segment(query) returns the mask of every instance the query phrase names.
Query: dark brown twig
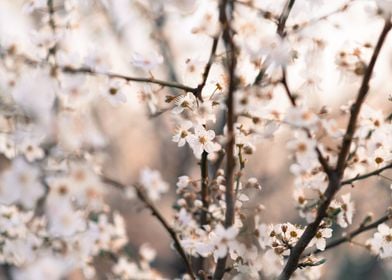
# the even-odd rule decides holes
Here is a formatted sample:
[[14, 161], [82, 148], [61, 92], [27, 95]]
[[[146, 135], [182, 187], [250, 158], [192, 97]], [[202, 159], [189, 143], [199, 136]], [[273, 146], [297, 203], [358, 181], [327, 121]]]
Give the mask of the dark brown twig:
[[287, 20], [292, 9], [294, 5], [295, 1], [296, 0], [288, 0], [285, 5], [281, 14], [278, 21], [277, 33], [282, 37], [286, 36], [285, 35], [284, 32]]
[[[232, 29], [231, 22], [233, 16], [234, 4], [234, 0], [221, 0], [219, 8], [219, 18], [222, 28], [222, 37], [225, 45], [227, 57], [227, 70], [229, 78], [228, 92], [226, 101], [227, 113], [227, 136], [228, 138], [225, 150], [226, 158], [226, 168], [225, 175], [226, 181], [225, 200], [226, 204], [225, 223], [225, 227], [227, 228], [231, 227], [234, 223], [235, 212], [234, 175], [235, 160], [234, 155], [235, 136], [234, 131], [235, 114], [234, 101], [234, 95], [237, 85], [235, 73], [237, 62], [237, 52], [233, 37], [234, 33]], [[213, 278], [216, 279], [222, 279], [226, 269], [226, 265], [227, 255], [226, 257], [219, 259], [217, 263]]]
[[317, 18], [313, 18], [307, 21], [302, 23], [298, 23], [291, 26], [287, 26], [286, 29], [294, 32], [297, 32], [310, 25], [314, 23], [317, 23], [321, 21], [326, 20], [330, 17], [346, 11], [354, 1], [355, 0], [349, 0], [349, 1], [338, 8], [337, 9], [326, 14], [318, 17]]
[[[181, 244], [176, 232], [169, 224], [160, 212], [146, 195], [142, 188], [137, 185], [133, 185], [136, 191], [138, 198], [141, 200], [157, 219], [169, 234], [174, 242], [174, 246], [186, 265], [187, 270], [192, 279], [196, 280], [197, 279], [194, 273], [190, 262], [184, 249]], [[108, 184], [120, 189], [123, 190], [127, 187], [125, 185], [117, 181], [107, 177], [102, 176], [101, 178], [104, 183]]]
[[[370, 224], [366, 225], [361, 224], [358, 228], [352, 231], [345, 236], [332, 241], [326, 245], [326, 247], [324, 251], [335, 247], [342, 244], [346, 242], [350, 242], [353, 238], [362, 233], [368, 231], [377, 227], [381, 224], [391, 219], [392, 218], [391, 213], [387, 213], [387, 214], [383, 216], [374, 222]], [[317, 250], [316, 250], [311, 253], [313, 254], [317, 254], [323, 252], [323, 251]]]
[[202, 74], [202, 79], [201, 83], [197, 86], [196, 94], [195, 94], [199, 99], [199, 100], [203, 101], [202, 96], [202, 91], [206, 84], [212, 65], [214, 61], [218, 44], [220, 35], [219, 33], [218, 35], [214, 36], [208, 61], [204, 69], [203, 76]]
[[340, 185], [342, 186], [344, 185], [348, 185], [352, 184], [357, 181], [369, 178], [370, 177], [379, 175], [384, 171], [392, 168], [392, 163], [389, 164], [379, 169], [360, 175], [360, 174], [352, 178], [342, 181]]
[[88, 67], [84, 67], [76, 68], [69, 66], [59, 66], [60, 70], [66, 73], [75, 74], [102, 75], [111, 78], [117, 78], [122, 79], [127, 81], [140, 82], [155, 84], [166, 87], [176, 88], [186, 92], [190, 92], [196, 94], [197, 89], [183, 85], [178, 83], [165, 81], [152, 78], [143, 78], [127, 76], [126, 75], [108, 72], [98, 72], [93, 69]]

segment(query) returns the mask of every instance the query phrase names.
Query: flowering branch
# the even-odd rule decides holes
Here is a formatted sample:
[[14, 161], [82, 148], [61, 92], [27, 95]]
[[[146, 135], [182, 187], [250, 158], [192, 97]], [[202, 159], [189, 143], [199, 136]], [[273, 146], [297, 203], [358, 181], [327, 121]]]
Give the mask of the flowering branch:
[[368, 173], [362, 174], [363, 175], [358, 174], [358, 175], [350, 179], [345, 180], [341, 182], [341, 186], [346, 185], [348, 185], [360, 180], [366, 179], [370, 177], [379, 175], [384, 171], [392, 168], [392, 163], [389, 164], [383, 167]]
[[299, 260], [303, 252], [317, 232], [320, 225], [335, 194], [338, 190], [341, 184], [341, 179], [345, 170], [346, 160], [353, 138], [356, 127], [357, 119], [362, 105], [369, 90], [369, 83], [373, 70], [381, 49], [392, 26], [390, 19], [386, 19], [383, 29], [380, 35], [369, 64], [366, 70], [355, 102], [351, 108], [351, 113], [348, 125], [344, 136], [341, 150], [339, 154], [337, 164], [335, 170], [331, 173], [328, 174], [329, 180], [328, 186], [323, 196], [324, 198], [318, 209], [316, 219], [307, 226], [301, 237], [292, 250], [285, 266], [279, 278], [280, 280], [289, 279], [297, 268]]
[[[234, 204], [235, 206], [234, 183], [234, 169], [235, 165], [234, 150], [235, 141], [234, 126], [235, 119], [234, 104], [234, 94], [237, 86], [235, 74], [235, 70], [237, 62], [237, 52], [233, 37], [233, 33], [231, 22], [233, 16], [234, 4], [234, 0], [221, 0], [219, 8], [219, 18], [223, 31], [223, 40], [225, 44], [227, 56], [227, 70], [229, 77], [228, 95], [226, 100], [227, 112], [227, 138], [228, 138], [225, 150], [226, 156], [226, 168], [225, 175], [226, 181], [225, 200], [226, 204], [225, 223], [225, 227], [228, 228], [234, 224], [235, 211]], [[218, 260], [214, 274], [214, 279], [222, 279], [225, 272], [227, 255], [226, 256]]]
[[98, 75], [102, 75], [106, 76], [110, 78], [116, 78], [123, 79], [127, 81], [140, 82], [156, 84], [165, 87], [177, 88], [178, 89], [196, 94], [197, 89], [183, 85], [178, 83], [165, 81], [152, 78], [144, 78], [134, 77], [128, 76], [121, 74], [106, 72], [98, 72], [88, 67], [84, 67], [76, 68], [69, 66], [61, 66], [59, 67], [64, 73], [76, 74], [83, 73], [81, 74]]
[[[197, 279], [192, 269], [192, 267], [184, 249], [181, 244], [176, 232], [169, 224], [164, 217], [147, 196], [140, 186], [136, 185], [133, 185], [136, 191], [138, 198], [150, 209], [152, 213], [157, 219], [169, 234], [174, 242], [174, 246], [186, 265], [187, 270], [191, 278], [195, 280]], [[102, 176], [101, 178], [103, 182], [113, 186], [122, 190], [123, 190], [127, 187], [125, 185], [113, 179], [106, 177]]]
[[[282, 12], [277, 30], [278, 35], [282, 38], [286, 37], [285, 36], [284, 30], [287, 19], [295, 2], [295, 0], [294, 1], [288, 0], [290, 1], [287, 1], [284, 9]], [[283, 85], [287, 96], [290, 101], [290, 102], [293, 107], [297, 107], [296, 99], [293, 93], [292, 93], [288, 84], [287, 77], [287, 70], [285, 66], [283, 66], [282, 69], [282, 77], [281, 82]], [[318, 159], [320, 163], [324, 170], [327, 174], [331, 172], [331, 169], [327, 161], [323, 155], [320, 149], [316, 146], [316, 152], [318, 156]], [[311, 134], [309, 130], [309, 129], [306, 128], [304, 129], [308, 137], [311, 138]]]
[[[97, 75], [101, 75], [105, 76], [109, 78], [115, 78], [122, 79], [126, 81], [149, 83], [156, 84], [165, 87], [175, 88], [186, 92], [190, 92], [196, 95], [199, 88], [190, 87], [179, 83], [167, 81], [151, 78], [146, 78], [127, 76], [127, 75], [109, 72], [99, 72], [89, 67], [76, 67], [65, 65], [57, 65], [56, 68], [65, 73], [72, 74], [80, 74]], [[0, 57], [3, 57], [8, 54], [12, 54], [17, 58], [23, 60], [27, 65], [36, 66], [42, 66], [47, 63], [42, 62], [32, 59], [25, 55], [21, 54], [13, 54], [8, 50], [5, 49], [0, 46]]]
[[[387, 214], [383, 216], [374, 222], [370, 224], [366, 225], [363, 223], [356, 229], [352, 231], [345, 236], [335, 240], [327, 244], [325, 250], [327, 250], [346, 242], [351, 242], [352, 238], [362, 233], [370, 230], [375, 228], [379, 225], [391, 219], [392, 215], [391, 210], [388, 210]], [[317, 254], [321, 252], [323, 252], [319, 250], [315, 250], [312, 254]]]

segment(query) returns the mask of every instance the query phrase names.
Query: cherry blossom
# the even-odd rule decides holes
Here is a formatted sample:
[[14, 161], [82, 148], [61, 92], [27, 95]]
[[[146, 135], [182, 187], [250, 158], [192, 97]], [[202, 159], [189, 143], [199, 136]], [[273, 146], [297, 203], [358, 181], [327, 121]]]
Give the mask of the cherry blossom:
[[186, 121], [188, 120], [184, 121], [179, 124], [178, 125], [176, 129], [176, 133], [172, 138], [173, 141], [178, 143], [178, 146], [181, 147], [185, 145], [189, 138], [192, 134], [189, 130], [190, 129], [193, 127], [193, 123], [190, 121]]
[[212, 141], [215, 137], [215, 132], [212, 130], [206, 130], [203, 126], [199, 125], [198, 125], [193, 128], [195, 129], [194, 130], [195, 134], [190, 135], [188, 138], [188, 142], [194, 153], [197, 158], [200, 158], [204, 150], [208, 153], [212, 153], [217, 151], [221, 148], [219, 144]]
[[310, 245], [316, 245], [316, 248], [322, 251], [324, 251], [326, 246], [326, 239], [332, 237], [332, 229], [330, 228], [321, 228], [323, 229], [319, 229], [315, 236]]
[[374, 234], [373, 238], [369, 241], [371, 245], [373, 250], [378, 254], [379, 254], [381, 258], [387, 258], [392, 256], [392, 229], [385, 224], [380, 224], [377, 228], [378, 231]]
[[147, 71], [150, 71], [155, 68], [159, 65], [163, 63], [163, 57], [157, 53], [155, 52], [154, 52], [147, 55], [143, 55], [140, 53], [133, 53], [131, 63], [136, 67], [140, 68]]
[[168, 184], [164, 181], [163, 180], [159, 171], [150, 169], [151, 168], [144, 168], [142, 171], [141, 169], [139, 181], [140, 183], [146, 191], [149, 198], [153, 200], [158, 200], [162, 194], [167, 192], [169, 188]]

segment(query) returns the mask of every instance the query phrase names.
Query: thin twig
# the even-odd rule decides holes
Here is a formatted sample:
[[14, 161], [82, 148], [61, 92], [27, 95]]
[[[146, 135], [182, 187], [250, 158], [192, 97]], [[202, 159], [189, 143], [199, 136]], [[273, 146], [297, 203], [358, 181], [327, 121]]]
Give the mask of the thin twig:
[[317, 18], [313, 18], [307, 21], [302, 23], [298, 23], [291, 26], [287, 26], [286, 29], [294, 32], [297, 32], [308, 26], [312, 24], [317, 23], [323, 20], [327, 20], [330, 17], [343, 12], [347, 11], [347, 10], [354, 1], [355, 0], [349, 0], [349, 1], [338, 8], [337, 9], [326, 14], [318, 17]]
[[[54, 18], [55, 11], [54, 6], [53, 0], [48, 0], [47, 3], [47, 4], [49, 19], [48, 23], [49, 25], [53, 36], [55, 37], [56, 33], [56, 24]], [[56, 65], [56, 61], [57, 45], [57, 41], [53, 46], [49, 48], [48, 53], [48, 60], [50, 56], [51, 57], [53, 58], [53, 69], [55, 69]]]
[[376, 170], [361, 175], [359, 174], [356, 176], [352, 178], [342, 181], [340, 185], [342, 186], [345, 185], [350, 185], [357, 181], [361, 180], [366, 179], [373, 176], [379, 175], [384, 171], [392, 168], [392, 163], [389, 164]]
[[256, 11], [266, 19], [278, 24], [278, 16], [267, 10], [265, 10], [252, 4], [251, 2], [246, 2], [235, 0], [236, 4], [238, 4], [254, 10]]
[[[234, 169], [235, 165], [234, 150], [235, 141], [234, 126], [235, 118], [234, 95], [237, 85], [235, 73], [237, 62], [237, 52], [233, 37], [234, 33], [231, 25], [231, 21], [233, 16], [234, 4], [234, 0], [221, 0], [219, 8], [219, 18], [222, 29], [222, 37], [225, 45], [227, 57], [227, 70], [229, 78], [228, 92], [226, 101], [227, 111], [227, 135], [228, 139], [225, 150], [226, 158], [226, 168], [225, 175], [226, 181], [225, 200], [226, 204], [225, 223], [225, 227], [228, 228], [234, 224], [235, 213], [234, 176]], [[217, 263], [213, 278], [216, 279], [222, 279], [226, 269], [226, 265], [227, 255], [223, 258], [220, 258]]]
[[217, 35], [213, 37], [213, 40], [209, 57], [208, 61], [206, 65], [202, 76], [202, 80], [200, 84], [197, 87], [196, 97], [197, 97], [202, 101], [203, 101], [202, 96], [202, 91], [206, 84], [212, 65], [214, 61], [218, 44], [219, 40], [220, 34], [217, 34]]
[[203, 208], [201, 213], [200, 224], [202, 226], [207, 225], [208, 222], [207, 219], [209, 204], [209, 200], [208, 179], [208, 161], [207, 156], [208, 158], [208, 153], [204, 151], [203, 151], [201, 160], [200, 164], [201, 174], [201, 199], [203, 204]]
[[60, 70], [66, 73], [74, 74], [78, 74], [101, 75], [111, 78], [116, 78], [123, 79], [127, 81], [140, 82], [156, 84], [165, 87], [177, 88], [186, 92], [196, 93], [197, 89], [181, 84], [174, 82], [165, 81], [152, 78], [143, 78], [127, 76], [126, 75], [108, 72], [98, 72], [93, 69], [88, 67], [84, 67], [76, 68], [69, 66], [59, 66]]
[[[157, 219], [169, 234], [173, 241], [176, 249], [182, 258], [186, 266], [188, 272], [192, 279], [196, 280], [197, 279], [194, 273], [190, 262], [184, 249], [181, 244], [176, 232], [169, 224], [160, 212], [146, 195], [142, 188], [137, 185], [133, 185], [136, 191], [138, 197], [147, 207]], [[111, 185], [122, 190], [126, 189], [125, 185], [113, 179], [106, 177], [102, 176], [101, 178], [103, 182]]]
[[343, 141], [341, 151], [339, 155], [337, 164], [336, 169], [338, 173], [339, 177], [341, 177], [345, 168], [346, 160], [347, 156], [349, 152], [356, 128], [357, 119], [362, 106], [369, 90], [369, 84], [378, 56], [388, 34], [391, 29], [392, 25], [390, 19], [386, 19], [384, 26], [377, 43], [368, 66], [366, 69], [355, 103], [351, 106], [351, 114]]
[[358, 228], [352, 231], [345, 236], [332, 241], [326, 245], [326, 247], [324, 251], [316, 250], [313, 251], [312, 254], [316, 254], [320, 253], [335, 247], [343, 243], [347, 242], [351, 242], [352, 239], [358, 235], [364, 232], [368, 231], [377, 227], [381, 224], [387, 221], [392, 218], [391, 213], [387, 213], [387, 214], [383, 216], [374, 222], [370, 224], [366, 225], [361, 224]]
[[286, 36], [285, 35], [284, 32], [287, 20], [291, 11], [293, 6], [294, 6], [295, 0], [288, 0], [285, 5], [280, 17], [279, 18], [278, 22], [277, 33], [282, 37]]
[[351, 109], [351, 114], [342, 145], [335, 170], [331, 173], [328, 174], [329, 180], [328, 187], [323, 195], [323, 199], [317, 211], [317, 215], [314, 221], [307, 226], [301, 237], [291, 251], [285, 266], [279, 278], [281, 280], [289, 279], [297, 268], [301, 256], [305, 249], [316, 234], [321, 223], [334, 196], [340, 187], [341, 181], [346, 165], [346, 161], [356, 128], [356, 124], [360, 109], [364, 101], [369, 89], [369, 82], [373, 72], [378, 56], [388, 34], [392, 27], [391, 19], [386, 19], [383, 29], [379, 36], [378, 41], [373, 53], [369, 64], [365, 72], [356, 100]]
[[[200, 212], [200, 228], [204, 229], [204, 225], [208, 225], [208, 218], [209, 212], [208, 212], [210, 200], [208, 184], [208, 153], [205, 151], [203, 151], [200, 163], [201, 183], [201, 200], [203, 206]], [[206, 267], [205, 257], [199, 256], [194, 262], [195, 269], [198, 275], [200, 271], [208, 271], [208, 267]]]
[[[287, 19], [295, 2], [295, 0], [294, 1], [290, 0], [288, 0], [282, 13], [279, 22], [282, 25], [278, 25], [277, 34], [283, 39], [285, 35], [284, 29]], [[283, 85], [287, 96], [290, 102], [293, 107], [297, 107], [296, 98], [290, 89], [287, 79], [287, 69], [284, 65], [282, 68], [282, 77], [281, 82]], [[323, 155], [320, 149], [316, 146], [316, 152], [318, 156], [318, 159], [325, 172], [328, 174], [332, 171], [327, 161]], [[309, 129], [305, 128], [304, 129], [308, 137], [311, 138], [311, 133]], [[283, 18], [286, 17], [286, 19]]]

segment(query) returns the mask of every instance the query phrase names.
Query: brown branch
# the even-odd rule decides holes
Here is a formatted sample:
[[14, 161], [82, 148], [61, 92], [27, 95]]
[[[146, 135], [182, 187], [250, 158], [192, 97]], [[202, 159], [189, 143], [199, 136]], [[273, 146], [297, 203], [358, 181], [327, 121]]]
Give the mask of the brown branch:
[[297, 106], [296, 102], [296, 98], [295, 97], [292, 93], [288, 85], [287, 78], [287, 71], [286, 67], [283, 67], [282, 70], [282, 79], [281, 81], [283, 85], [286, 92], [287, 96], [289, 99], [292, 106], [295, 107]]
[[[48, 23], [51, 29], [53, 37], [54, 36], [56, 35], [56, 24], [54, 18], [55, 11], [54, 6], [54, 0], [48, 0], [47, 3], [47, 4], [49, 19]], [[52, 57], [53, 59], [53, 69], [55, 69], [56, 63], [57, 43], [57, 41], [53, 46], [49, 48], [47, 58]]]
[[374, 222], [367, 225], [362, 224], [356, 229], [352, 231], [345, 236], [332, 241], [327, 244], [325, 249], [324, 251], [316, 250], [313, 251], [312, 254], [318, 254], [325, 251], [340, 245], [346, 242], [351, 242], [352, 239], [358, 235], [359, 235], [364, 232], [368, 231], [377, 227], [381, 224], [387, 221], [392, 218], [391, 211], [388, 211], [388, 213], [380, 218]]
[[392, 168], [392, 163], [389, 164], [376, 170], [361, 175], [359, 174], [356, 176], [352, 178], [342, 181], [340, 185], [342, 186], [344, 185], [348, 185], [352, 184], [357, 181], [369, 178], [370, 177], [379, 175], [384, 171]]
[[[199, 88], [190, 87], [176, 82], [165, 81], [157, 79], [151, 78], [146, 78], [127, 76], [127, 75], [109, 72], [100, 72], [93, 69], [89, 67], [75, 67], [67, 65], [57, 65], [56, 68], [61, 71], [65, 73], [72, 74], [85, 74], [95, 76], [101, 75], [110, 78], [115, 78], [122, 79], [127, 81], [156, 84], [164, 87], [175, 88], [181, 90], [185, 92], [190, 92], [196, 95]], [[26, 64], [35, 67], [39, 66], [42, 67], [47, 65], [48, 63], [44, 61], [38, 61], [31, 58], [27, 55], [23, 54], [16, 54], [10, 53], [10, 51], [5, 49], [0, 46], [0, 57], [4, 57], [6, 55], [11, 55], [17, 59], [22, 60]]]
[[[208, 225], [208, 216], [209, 212], [208, 212], [210, 200], [209, 194], [208, 183], [208, 153], [205, 151], [203, 151], [200, 163], [201, 181], [201, 200], [203, 206], [200, 213], [200, 227], [204, 229], [204, 225]], [[200, 272], [208, 271], [208, 267], [206, 267], [205, 257], [200, 256], [194, 260], [194, 264], [195, 270], [199, 276]]]
[[317, 23], [323, 20], [327, 20], [330, 17], [343, 12], [347, 11], [347, 10], [354, 1], [355, 0], [349, 0], [349, 1], [338, 8], [337, 9], [326, 14], [318, 17], [317, 18], [313, 18], [307, 21], [302, 23], [298, 23], [291, 26], [288, 26], [285, 28], [291, 31], [297, 32], [310, 25], [314, 23]]
[[200, 161], [201, 177], [201, 198], [203, 206], [203, 208], [201, 212], [200, 225], [203, 226], [208, 224], [207, 218], [208, 214], [209, 202], [208, 178], [208, 158], [207, 160], [208, 153], [204, 151], [202, 154], [201, 163]]
[[[225, 177], [226, 181], [225, 200], [226, 204], [225, 223], [225, 227], [228, 228], [234, 224], [235, 212], [234, 177], [234, 169], [235, 165], [234, 150], [235, 141], [234, 126], [235, 118], [234, 95], [237, 85], [235, 73], [237, 62], [237, 50], [233, 39], [234, 33], [231, 25], [231, 21], [233, 16], [234, 4], [234, 0], [221, 0], [219, 7], [219, 20], [222, 27], [222, 37], [225, 45], [227, 58], [227, 70], [229, 78], [228, 92], [226, 101], [227, 113], [227, 136], [228, 140], [225, 148], [226, 160], [226, 166]], [[226, 269], [226, 264], [227, 256], [218, 260], [213, 278], [216, 279], [222, 279]]]
[[197, 87], [196, 93], [196, 97], [198, 97], [200, 101], [203, 101], [202, 96], [202, 91], [206, 84], [212, 65], [214, 61], [218, 44], [220, 35], [219, 33], [218, 35], [214, 36], [208, 61], [205, 67], [202, 77], [202, 81]]
[[116, 78], [123, 79], [127, 81], [140, 82], [155, 84], [166, 87], [176, 88], [186, 92], [190, 92], [196, 94], [197, 89], [181, 84], [173, 82], [165, 81], [152, 78], [143, 78], [127, 76], [126, 75], [108, 72], [98, 72], [93, 69], [88, 67], [84, 67], [76, 68], [69, 66], [58, 66], [59, 69], [66, 73], [75, 74], [101, 75], [111, 78]]
[[314, 222], [310, 223], [306, 228], [300, 239], [292, 249], [290, 253], [289, 257], [283, 270], [279, 277], [280, 280], [284, 280], [289, 279], [296, 269], [302, 254], [309, 243], [316, 234], [320, 225], [333, 198], [340, 186], [346, 163], [346, 159], [351, 145], [356, 127], [356, 122], [361, 108], [369, 89], [369, 83], [373, 70], [381, 49], [392, 26], [391, 22], [388, 18], [379, 37], [368, 67], [367, 67], [356, 101], [351, 109], [351, 114], [350, 118], [343, 141], [342, 148], [339, 154], [337, 164], [335, 170], [329, 174], [329, 183], [317, 212], [317, 215]]
[[345, 167], [346, 159], [349, 152], [350, 148], [354, 135], [356, 127], [357, 119], [362, 105], [364, 101], [369, 90], [369, 83], [378, 57], [381, 49], [390, 30], [392, 26], [390, 19], [386, 19], [384, 26], [377, 43], [368, 66], [366, 69], [355, 103], [350, 107], [351, 114], [343, 141], [341, 150], [338, 159], [336, 170], [340, 178], [342, 177]]
[[[157, 219], [169, 234], [174, 242], [174, 246], [186, 265], [187, 270], [191, 278], [195, 280], [197, 279], [194, 273], [190, 262], [184, 249], [181, 244], [176, 232], [169, 224], [164, 217], [151, 201], [146, 195], [144, 191], [141, 187], [137, 185], [133, 185], [136, 191], [138, 197], [147, 207]], [[122, 190], [123, 190], [127, 187], [125, 185], [113, 179], [106, 177], [102, 176], [101, 178], [103, 182], [113, 186]]]
[[278, 16], [267, 10], [265, 10], [256, 6], [251, 3], [253, 2], [245, 2], [236, 0], [235, 3], [246, 7], [252, 9], [256, 11], [266, 19], [271, 21], [277, 24], [278, 22]]
[[287, 20], [289, 16], [295, 2], [295, 0], [288, 0], [285, 5], [281, 14], [278, 21], [277, 33], [282, 37], [286, 36], [285, 35], [285, 32], [284, 32]]

